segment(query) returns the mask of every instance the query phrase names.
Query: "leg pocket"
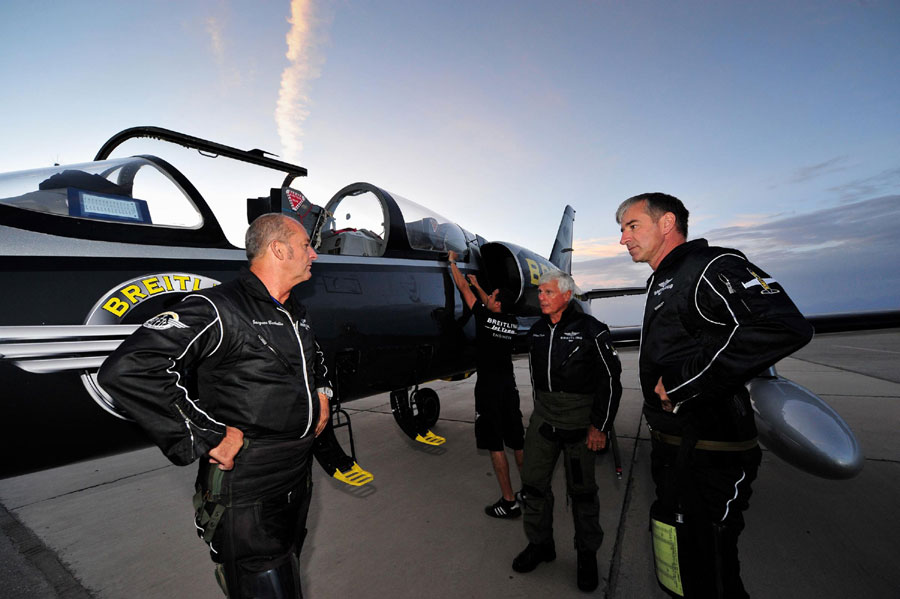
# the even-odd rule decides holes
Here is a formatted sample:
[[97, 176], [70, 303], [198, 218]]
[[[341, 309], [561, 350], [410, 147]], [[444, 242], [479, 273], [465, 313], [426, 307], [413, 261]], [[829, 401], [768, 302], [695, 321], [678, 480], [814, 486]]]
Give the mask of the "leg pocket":
[[271, 535], [269, 530], [274, 530], [274, 526], [266, 521], [264, 515], [265, 509], [261, 503], [228, 507], [213, 540], [212, 547], [217, 550], [224, 561], [232, 561], [245, 560], [260, 556], [270, 556], [284, 552], [278, 538]]

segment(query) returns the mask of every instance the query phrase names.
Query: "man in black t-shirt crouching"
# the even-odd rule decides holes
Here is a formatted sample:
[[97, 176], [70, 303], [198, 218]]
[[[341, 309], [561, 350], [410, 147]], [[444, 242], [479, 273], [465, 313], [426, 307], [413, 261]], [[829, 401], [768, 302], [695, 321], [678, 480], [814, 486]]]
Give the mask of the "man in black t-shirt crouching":
[[[485, 514], [498, 518], [515, 518], [521, 514], [510, 480], [510, 470], [505, 447], [513, 450], [517, 467], [520, 471], [523, 461], [524, 431], [512, 363], [512, 346], [517, 327], [516, 317], [503, 313], [502, 290], [495, 290], [489, 295], [482, 290], [474, 275], [469, 275], [469, 283], [456, 265], [457, 254], [451, 250], [449, 257], [452, 277], [466, 305], [473, 313], [476, 323], [476, 355], [477, 379], [475, 390], [476, 419], [475, 424], [476, 447], [490, 451], [492, 465], [503, 495], [497, 502], [485, 508]], [[477, 299], [471, 288], [480, 294]]]

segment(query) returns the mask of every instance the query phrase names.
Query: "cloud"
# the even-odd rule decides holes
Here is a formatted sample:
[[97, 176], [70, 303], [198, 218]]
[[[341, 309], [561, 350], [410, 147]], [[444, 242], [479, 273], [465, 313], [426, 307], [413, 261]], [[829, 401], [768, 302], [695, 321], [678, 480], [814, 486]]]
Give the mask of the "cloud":
[[623, 247], [620, 247], [619, 255], [572, 263], [573, 275], [579, 287], [585, 290], [606, 287], [639, 286], [643, 285], [650, 274], [649, 268], [644, 264], [634, 264]]
[[224, 88], [237, 88], [243, 84], [244, 78], [237, 62], [229, 58], [229, 53], [234, 51], [229, 42], [229, 10], [222, 2], [212, 10], [217, 10], [223, 14], [206, 16], [202, 21], [202, 26], [208, 38], [209, 50], [216, 65], [220, 85]]
[[782, 282], [799, 308], [807, 314], [900, 308], [900, 239], [895, 232], [900, 219], [900, 196], [892, 195], [795, 216], [744, 229], [735, 228], [710, 231], [706, 236], [712, 244], [739, 247], [755, 263]]
[[[806, 314], [900, 308], [900, 236], [896, 231], [900, 218], [900, 195], [889, 195], [803, 214], [787, 216], [749, 225], [717, 228], [700, 235], [714, 245], [739, 248], [753, 262], [780, 281], [801, 310]], [[651, 272], [645, 264], [633, 265], [624, 250], [620, 256], [573, 263], [573, 276], [583, 289], [602, 287], [642, 285]]]
[[863, 197], [870, 197], [891, 190], [896, 189], [900, 183], [900, 166], [895, 168], [887, 169], [877, 174], [870, 177], [858, 179], [841, 185], [830, 188], [829, 191], [837, 192], [844, 201], [852, 201], [857, 200]]
[[289, 64], [282, 73], [279, 95], [275, 112], [275, 119], [285, 158], [292, 161], [299, 160], [302, 149], [303, 124], [310, 114], [310, 105], [309, 90], [310, 82], [320, 76], [322, 60], [315, 49], [317, 41], [314, 32], [314, 22], [310, 0], [291, 0], [291, 15], [288, 22], [292, 25], [286, 36], [287, 50], [286, 54]]
[[213, 16], [205, 18], [204, 26], [206, 31], [209, 36], [212, 53], [217, 63], [221, 66], [225, 63], [225, 45], [223, 33], [223, 26], [220, 19]]
[[847, 156], [840, 156], [818, 164], [798, 168], [789, 179], [789, 183], [803, 183], [822, 176], [847, 169]]
[[866, 244], [892, 242], [897, 238], [896, 227], [900, 219], [900, 195], [891, 195], [854, 203], [844, 204], [810, 213], [794, 215], [746, 227], [735, 226], [711, 230], [704, 235], [712, 241], [727, 243], [734, 241], [752, 245], [766, 252], [797, 252], [810, 251], [823, 244], [856, 247]]
[[617, 238], [605, 237], [607, 238], [579, 239], [573, 240], [573, 248], [576, 256], [585, 256], [593, 258], [602, 258], [616, 256], [621, 254], [623, 250], [622, 246], [618, 242]]

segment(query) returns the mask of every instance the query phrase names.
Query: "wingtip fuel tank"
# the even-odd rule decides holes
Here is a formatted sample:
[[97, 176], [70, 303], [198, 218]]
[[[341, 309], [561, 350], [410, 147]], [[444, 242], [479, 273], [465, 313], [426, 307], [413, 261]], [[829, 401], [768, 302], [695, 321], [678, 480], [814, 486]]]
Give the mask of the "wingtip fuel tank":
[[801, 385], [777, 375], [753, 378], [748, 384], [760, 439], [763, 445], [783, 460], [808, 473], [828, 479], [847, 479], [856, 476], [863, 468], [864, 456], [855, 435], [837, 412], [816, 395]]

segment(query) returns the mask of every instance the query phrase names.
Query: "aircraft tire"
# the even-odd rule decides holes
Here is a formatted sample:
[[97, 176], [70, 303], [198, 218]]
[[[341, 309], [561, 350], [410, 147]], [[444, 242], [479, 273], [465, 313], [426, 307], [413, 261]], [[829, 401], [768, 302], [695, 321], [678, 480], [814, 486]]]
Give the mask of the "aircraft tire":
[[418, 416], [417, 420], [427, 429], [431, 429], [438, 421], [440, 414], [440, 402], [438, 394], [433, 390], [429, 388], [420, 388], [412, 394], [411, 399], [415, 406]]

